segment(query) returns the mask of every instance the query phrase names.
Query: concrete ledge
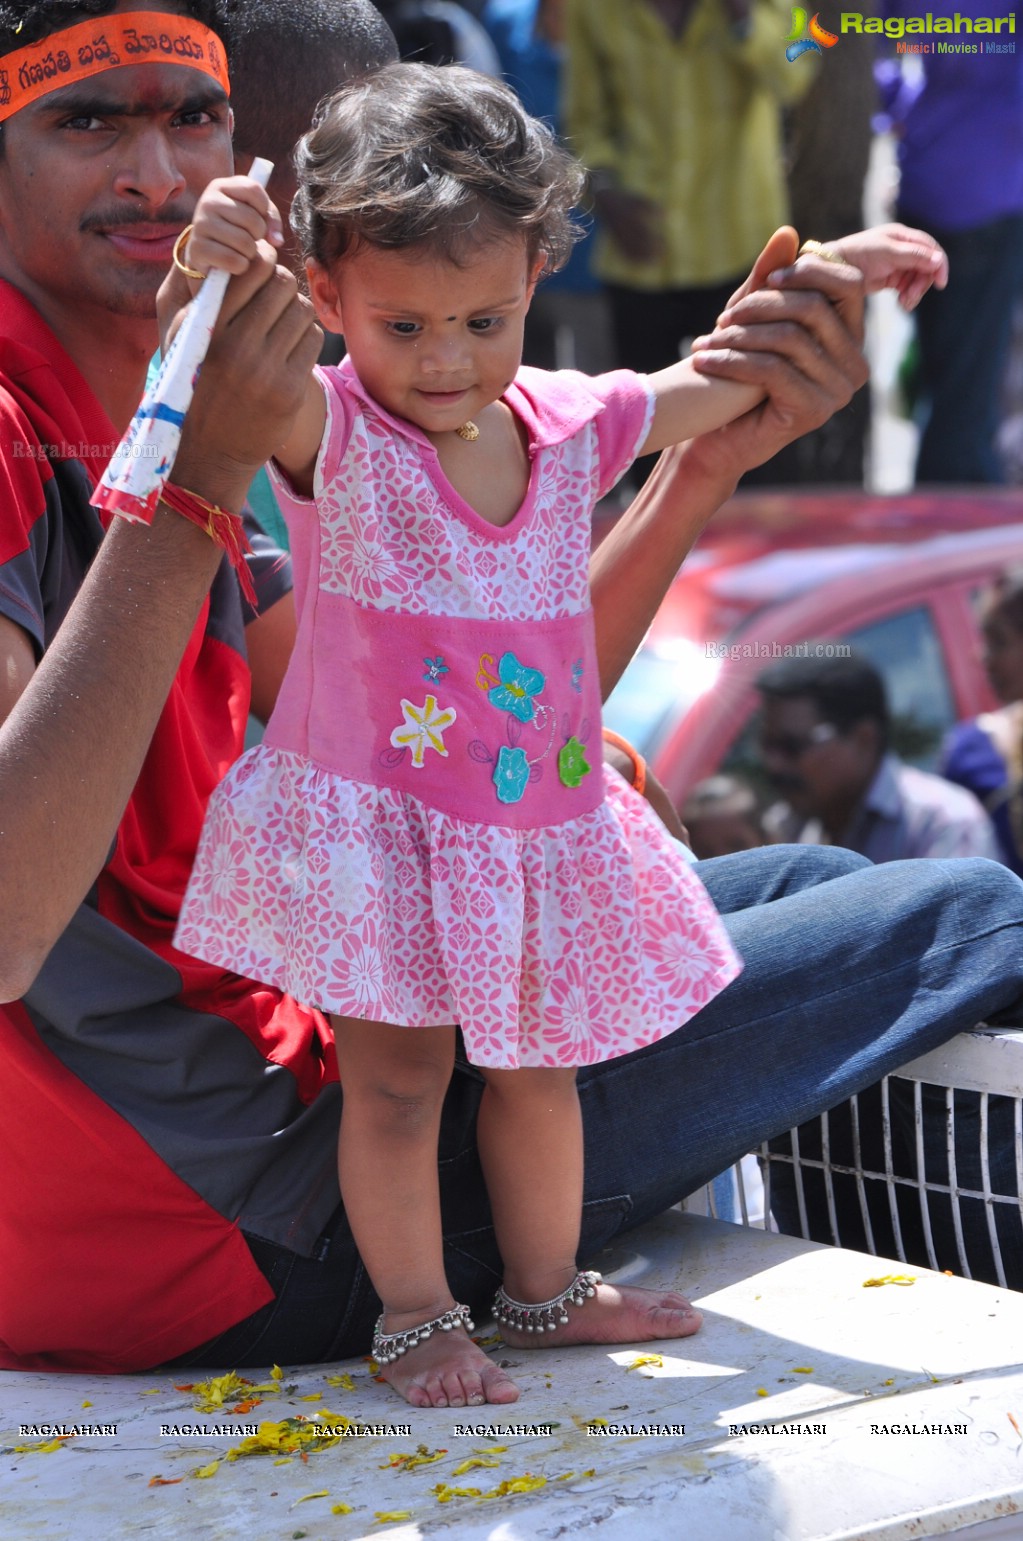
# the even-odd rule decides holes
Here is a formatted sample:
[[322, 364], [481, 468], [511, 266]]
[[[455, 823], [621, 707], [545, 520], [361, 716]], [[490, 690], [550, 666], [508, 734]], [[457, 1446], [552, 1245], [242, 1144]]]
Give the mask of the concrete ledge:
[[[530, 1355], [495, 1349], [513, 1364], [524, 1394], [511, 1409], [413, 1411], [369, 1377], [365, 1361], [248, 1377], [271, 1387], [248, 1412], [198, 1411], [195, 1393], [174, 1389], [190, 1377], [0, 1376], [0, 1535], [86, 1541], [154, 1535], [235, 1541], [450, 1537], [459, 1541], [542, 1541], [598, 1528], [604, 1541], [723, 1541], [803, 1541], [945, 1535], [1018, 1512], [1023, 1500], [1023, 1296], [870, 1257], [671, 1212], [598, 1260], [605, 1273], [624, 1281], [681, 1287], [703, 1307], [706, 1325], [694, 1339], [634, 1349], [577, 1348]], [[277, 1450], [224, 1459], [242, 1444], [245, 1427], [314, 1416], [322, 1408], [363, 1425], [411, 1426], [411, 1434], [350, 1434], [289, 1456]], [[116, 1425], [115, 1436], [78, 1434], [47, 1453], [48, 1436], [20, 1428]], [[503, 1497], [438, 1496], [451, 1489], [501, 1490]], [[888, 1274], [912, 1278], [913, 1284], [864, 1285]], [[419, 1448], [438, 1458], [414, 1465]]]

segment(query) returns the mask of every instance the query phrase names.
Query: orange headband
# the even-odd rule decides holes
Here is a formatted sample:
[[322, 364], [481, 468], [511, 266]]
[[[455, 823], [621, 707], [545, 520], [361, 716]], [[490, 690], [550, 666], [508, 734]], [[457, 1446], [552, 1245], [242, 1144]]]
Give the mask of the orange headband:
[[223, 43], [213, 31], [193, 18], [163, 13], [142, 11], [121, 13], [82, 22], [0, 58], [0, 122], [49, 92], [113, 68], [148, 63], [177, 64], [201, 71], [217, 81], [229, 95], [230, 86]]

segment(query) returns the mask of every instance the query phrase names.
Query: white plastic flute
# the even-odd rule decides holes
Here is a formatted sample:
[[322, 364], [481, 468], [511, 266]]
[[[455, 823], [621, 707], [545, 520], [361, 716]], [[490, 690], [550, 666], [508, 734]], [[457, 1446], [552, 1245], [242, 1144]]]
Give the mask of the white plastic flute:
[[[169, 478], [179, 446], [182, 429], [230, 277], [225, 270], [211, 270], [189, 306], [158, 373], [145, 395], [93, 494], [92, 504], [135, 522], [150, 523], [163, 488]], [[265, 187], [273, 168], [273, 162], [256, 157], [248, 174]]]

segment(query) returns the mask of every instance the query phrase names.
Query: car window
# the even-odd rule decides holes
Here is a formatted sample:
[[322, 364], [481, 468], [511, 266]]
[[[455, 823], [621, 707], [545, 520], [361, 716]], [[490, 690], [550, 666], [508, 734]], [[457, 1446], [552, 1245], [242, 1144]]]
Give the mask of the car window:
[[[880, 670], [886, 682], [891, 720], [891, 746], [906, 762], [927, 770], [936, 769], [942, 740], [957, 718], [940, 642], [930, 609], [922, 605], [837, 636], [871, 661]], [[758, 721], [754, 715], [725, 757], [721, 769], [751, 782], [766, 796], [769, 792], [761, 770], [757, 746]]]
[[957, 719], [943, 653], [930, 609], [924, 606], [908, 610], [848, 633], [845, 639], [879, 668], [885, 678], [892, 723], [892, 747], [905, 761], [925, 769], [934, 769], [938, 761], [942, 739]]

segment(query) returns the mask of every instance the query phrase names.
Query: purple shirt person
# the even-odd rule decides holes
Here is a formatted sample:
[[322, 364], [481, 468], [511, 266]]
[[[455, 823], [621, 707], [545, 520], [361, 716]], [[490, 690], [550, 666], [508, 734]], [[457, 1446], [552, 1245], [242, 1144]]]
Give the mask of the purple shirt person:
[[[880, 67], [882, 90], [892, 125], [899, 137], [900, 186], [897, 217], [932, 233], [948, 251], [951, 277], [946, 290], [928, 294], [917, 313], [923, 393], [929, 408], [921, 440], [916, 474], [918, 483], [1000, 483], [1006, 478], [995, 444], [1000, 420], [1000, 389], [1008, 357], [1013, 305], [1023, 291], [1023, 61], [1016, 36], [1003, 30], [997, 34], [956, 33], [926, 37], [930, 50], [945, 42], [977, 47], [977, 53], [930, 52], [912, 57], [923, 78], [893, 74], [890, 59]], [[991, 11], [980, 0], [933, 0], [932, 16], [980, 18]], [[887, 8], [891, 16], [905, 14], [897, 0]]]

